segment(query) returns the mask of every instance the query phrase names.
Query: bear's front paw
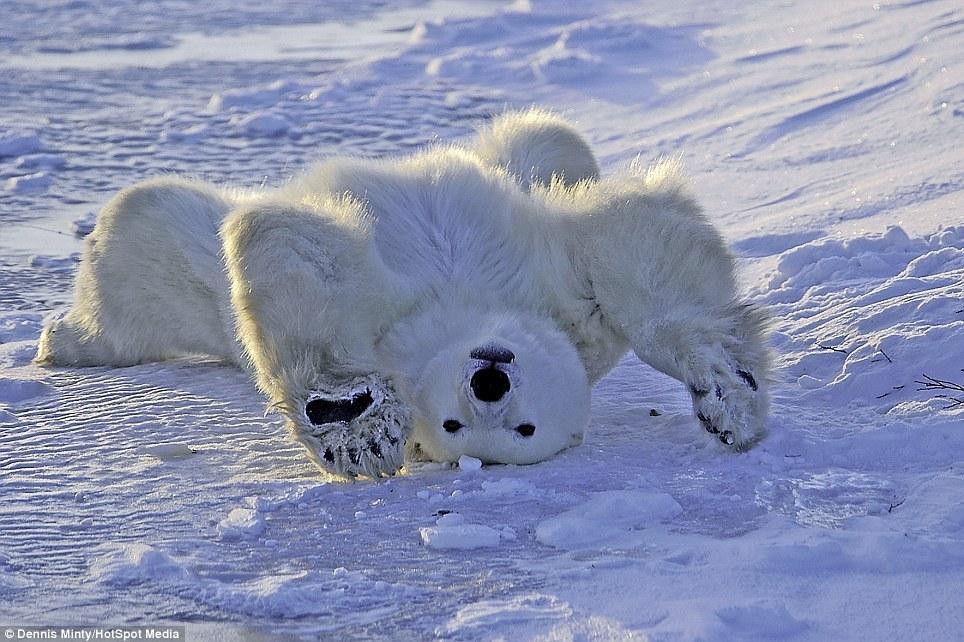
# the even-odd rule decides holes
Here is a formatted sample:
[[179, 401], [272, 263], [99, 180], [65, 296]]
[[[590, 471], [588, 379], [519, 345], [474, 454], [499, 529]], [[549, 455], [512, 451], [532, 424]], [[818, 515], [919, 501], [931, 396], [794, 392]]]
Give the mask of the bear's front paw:
[[764, 436], [766, 428], [767, 397], [751, 368], [741, 365], [734, 365], [722, 359], [694, 380], [688, 383], [696, 416], [706, 431], [717, 437], [721, 443], [738, 451], [747, 450]]
[[333, 473], [351, 477], [362, 475], [375, 478], [396, 473], [404, 463], [404, 447], [410, 423], [408, 410], [399, 399], [390, 385], [373, 376], [356, 379], [347, 384], [310, 392], [304, 404], [302, 414], [294, 420], [296, 436], [308, 449], [311, 457], [318, 465]]

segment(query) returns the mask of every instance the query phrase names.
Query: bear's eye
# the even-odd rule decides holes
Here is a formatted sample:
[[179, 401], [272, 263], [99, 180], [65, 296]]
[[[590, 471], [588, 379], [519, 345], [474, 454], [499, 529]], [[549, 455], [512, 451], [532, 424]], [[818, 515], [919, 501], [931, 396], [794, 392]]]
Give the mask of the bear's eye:
[[521, 435], [525, 437], [530, 437], [535, 433], [536, 428], [533, 424], [524, 423], [516, 427], [516, 431]]
[[451, 433], [455, 433], [459, 431], [463, 426], [463, 424], [457, 420], [453, 419], [449, 419], [443, 422], [443, 427], [447, 432]]

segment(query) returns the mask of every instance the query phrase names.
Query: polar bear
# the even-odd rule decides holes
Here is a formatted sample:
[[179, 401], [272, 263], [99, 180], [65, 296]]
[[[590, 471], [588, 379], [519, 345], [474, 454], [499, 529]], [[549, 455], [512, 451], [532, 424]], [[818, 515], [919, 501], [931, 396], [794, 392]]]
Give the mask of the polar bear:
[[766, 430], [768, 363], [763, 312], [738, 298], [733, 257], [686, 190], [677, 162], [630, 166], [603, 178], [591, 150], [571, 124], [554, 114], [536, 109], [497, 117], [465, 145], [438, 145], [407, 157], [372, 160], [340, 158], [324, 161], [279, 189], [246, 193], [179, 178], [153, 179], [122, 190], [103, 209], [85, 247], [70, 311], [45, 325], [35, 361], [48, 366], [128, 365], [196, 354], [212, 355], [250, 370], [271, 406], [284, 412], [292, 435], [320, 467], [340, 475], [394, 475], [408, 458], [453, 461], [466, 454], [488, 462], [525, 464], [541, 461], [580, 441], [588, 424], [591, 388], [630, 348], [644, 362], [686, 384], [699, 422], [726, 447], [742, 451], [760, 439]]

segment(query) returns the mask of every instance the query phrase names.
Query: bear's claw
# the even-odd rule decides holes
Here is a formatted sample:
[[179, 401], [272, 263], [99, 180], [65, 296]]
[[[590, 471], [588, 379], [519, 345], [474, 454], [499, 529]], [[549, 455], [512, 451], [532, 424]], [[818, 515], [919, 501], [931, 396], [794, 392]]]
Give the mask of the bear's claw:
[[758, 386], [755, 379], [751, 373], [745, 370], [738, 369], [736, 372], [738, 376], [740, 376], [753, 391], [758, 391]]

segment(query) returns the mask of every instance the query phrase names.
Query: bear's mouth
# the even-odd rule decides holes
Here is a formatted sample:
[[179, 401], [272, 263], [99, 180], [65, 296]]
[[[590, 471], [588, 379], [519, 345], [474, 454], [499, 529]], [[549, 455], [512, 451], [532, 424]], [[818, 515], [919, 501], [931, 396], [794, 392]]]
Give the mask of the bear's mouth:
[[349, 398], [337, 399], [315, 398], [306, 403], [305, 410], [308, 420], [314, 425], [320, 425], [341, 422], [348, 423], [360, 416], [375, 402], [370, 388]]

